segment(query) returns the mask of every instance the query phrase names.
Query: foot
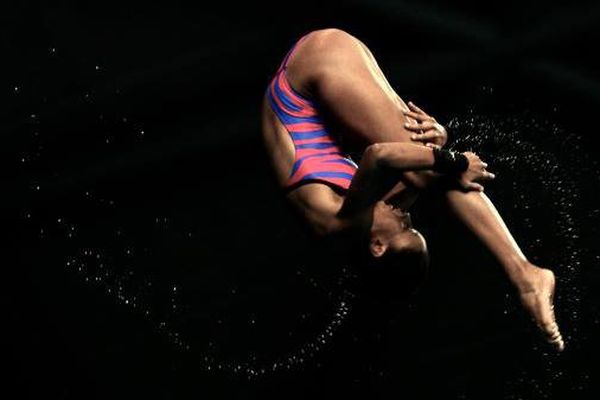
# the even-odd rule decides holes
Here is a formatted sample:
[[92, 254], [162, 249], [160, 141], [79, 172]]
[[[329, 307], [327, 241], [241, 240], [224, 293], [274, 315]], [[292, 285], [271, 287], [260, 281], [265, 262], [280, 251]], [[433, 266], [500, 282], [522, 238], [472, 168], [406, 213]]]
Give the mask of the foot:
[[554, 273], [550, 270], [533, 266], [527, 274], [527, 284], [524, 288], [519, 290], [522, 303], [527, 312], [531, 315], [533, 320], [541, 331], [546, 341], [552, 345], [559, 352], [564, 350], [565, 345], [556, 322], [554, 312], [553, 299], [555, 288], [555, 278]]

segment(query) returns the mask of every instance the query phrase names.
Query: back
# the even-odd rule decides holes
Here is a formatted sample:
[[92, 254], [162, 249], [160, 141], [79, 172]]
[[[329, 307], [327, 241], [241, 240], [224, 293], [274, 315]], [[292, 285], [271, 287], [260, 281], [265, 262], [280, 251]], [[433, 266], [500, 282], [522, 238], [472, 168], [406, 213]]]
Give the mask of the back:
[[302, 95], [291, 85], [286, 72], [288, 62], [299, 44], [311, 34], [301, 37], [288, 53], [267, 88], [263, 105], [263, 133], [269, 152], [274, 159], [280, 184], [287, 189], [291, 190], [308, 183], [318, 182], [328, 185], [339, 192], [347, 190], [358, 166], [342, 150], [325, 125], [317, 104], [314, 100]]

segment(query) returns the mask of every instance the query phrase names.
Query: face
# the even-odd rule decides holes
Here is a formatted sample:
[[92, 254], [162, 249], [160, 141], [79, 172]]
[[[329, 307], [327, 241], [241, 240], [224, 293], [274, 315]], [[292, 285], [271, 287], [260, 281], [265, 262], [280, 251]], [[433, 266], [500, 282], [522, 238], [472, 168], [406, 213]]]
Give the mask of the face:
[[413, 228], [409, 213], [387, 207], [381, 211], [378, 217], [379, 219], [375, 225], [376, 230], [372, 232], [371, 249], [371, 258], [366, 263], [369, 273], [369, 282], [377, 294], [396, 299], [412, 296], [422, 285], [426, 279], [429, 266], [429, 257], [425, 240], [421, 234]]
[[409, 214], [399, 209], [395, 209], [381, 202], [374, 209], [369, 248], [370, 252], [370, 259], [365, 261], [369, 271], [373, 273], [371, 277], [378, 293], [388, 294], [392, 296], [409, 295], [419, 288], [427, 275], [429, 260], [426, 243], [422, 235], [413, 228], [411, 219]]
[[427, 250], [425, 241], [422, 235], [413, 228], [410, 214], [399, 209], [395, 209], [391, 206], [381, 202], [374, 211], [372, 233], [370, 245], [371, 254], [375, 257], [381, 257], [392, 254], [398, 255], [407, 254], [425, 254]]

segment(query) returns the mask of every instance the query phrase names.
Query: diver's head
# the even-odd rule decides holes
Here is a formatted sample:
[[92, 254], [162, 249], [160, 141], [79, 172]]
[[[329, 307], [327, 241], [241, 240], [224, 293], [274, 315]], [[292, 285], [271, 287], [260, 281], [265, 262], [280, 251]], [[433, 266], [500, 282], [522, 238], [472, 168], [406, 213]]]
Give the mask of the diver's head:
[[425, 281], [427, 274], [429, 262], [429, 255], [424, 237], [416, 230], [412, 226], [410, 215], [406, 212], [392, 207], [380, 200], [373, 209], [371, 228], [369, 234], [369, 244], [365, 262], [366, 270], [366, 288], [372, 289], [374, 295], [392, 299], [401, 300], [415, 293]]
[[413, 229], [410, 214], [399, 209], [395, 209], [391, 206], [380, 200], [375, 206], [373, 210], [373, 215], [369, 241], [369, 250], [370, 254], [377, 263], [393, 263], [401, 257], [414, 257], [427, 265], [428, 255], [427, 246], [424, 238], [417, 230]]

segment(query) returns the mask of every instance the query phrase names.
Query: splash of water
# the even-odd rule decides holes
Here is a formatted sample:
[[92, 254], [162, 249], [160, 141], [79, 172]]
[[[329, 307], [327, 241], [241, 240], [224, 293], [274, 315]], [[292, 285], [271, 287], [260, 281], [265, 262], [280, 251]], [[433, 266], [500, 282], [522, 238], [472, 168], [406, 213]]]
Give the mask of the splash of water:
[[[519, 232], [519, 243], [528, 257], [535, 263], [551, 268], [557, 276], [557, 290], [555, 295], [556, 315], [568, 347], [576, 349], [585, 339], [579, 329], [582, 292], [580, 281], [583, 259], [589, 257], [581, 242], [581, 227], [586, 223], [585, 218], [594, 217], [597, 221], [597, 210], [582, 210], [580, 202], [580, 182], [592, 179], [598, 181], [594, 173], [597, 169], [581, 147], [581, 138], [573, 134], [569, 134], [551, 122], [531, 115], [526, 112], [508, 117], [504, 115], [478, 115], [472, 109], [466, 115], [454, 117], [447, 126], [452, 130], [460, 133], [452, 147], [460, 151], [473, 150], [490, 164], [490, 169], [496, 173], [497, 179], [489, 191], [490, 195], [498, 200], [503, 207], [504, 218]], [[534, 344], [544, 366], [544, 376], [533, 373], [530, 366], [523, 366], [516, 379], [507, 383], [507, 399], [520, 398], [522, 393], [530, 392], [538, 398], [548, 398], [555, 384], [564, 380], [569, 371], [564, 371], [557, 355], [539, 342]], [[581, 390], [583, 376], [569, 376], [575, 381], [574, 388]], [[515, 305], [511, 303], [504, 314], [514, 313]]]

